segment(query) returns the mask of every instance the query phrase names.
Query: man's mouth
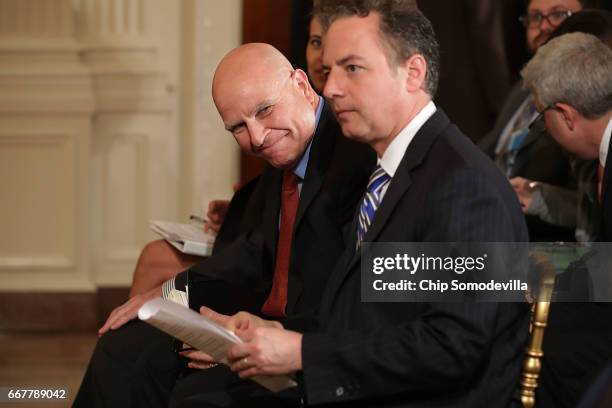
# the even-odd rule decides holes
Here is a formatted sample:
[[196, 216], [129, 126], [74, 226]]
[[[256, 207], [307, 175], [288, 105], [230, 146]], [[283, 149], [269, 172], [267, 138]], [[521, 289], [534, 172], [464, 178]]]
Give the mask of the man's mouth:
[[289, 133], [288, 131], [283, 134], [279, 136], [275, 135], [276, 136], [268, 135], [264, 140], [264, 141], [261, 146], [254, 146], [254, 151], [258, 152], [262, 152], [268, 150], [274, 146], [278, 142]]
[[354, 110], [350, 109], [338, 109], [340, 110], [335, 110], [335, 113], [338, 119], [343, 118], [354, 112]]
[[551, 34], [551, 32], [550, 31], [547, 31], [543, 32], [539, 35], [536, 38], [536, 43], [541, 45], [542, 44], [546, 42], [549, 38]]

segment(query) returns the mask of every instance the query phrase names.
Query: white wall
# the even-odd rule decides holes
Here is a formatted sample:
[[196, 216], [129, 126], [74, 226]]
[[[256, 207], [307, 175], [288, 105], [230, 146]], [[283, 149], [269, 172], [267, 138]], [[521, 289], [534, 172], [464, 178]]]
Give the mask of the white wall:
[[92, 291], [101, 286], [129, 285], [134, 264], [142, 245], [156, 236], [147, 229], [149, 219], [185, 220], [189, 213], [201, 213], [209, 199], [231, 196], [231, 186], [238, 178], [238, 151], [235, 143], [222, 127], [210, 99], [210, 80], [216, 63], [225, 52], [240, 43], [241, 0], [0, 0], [0, 207], [0, 291]]

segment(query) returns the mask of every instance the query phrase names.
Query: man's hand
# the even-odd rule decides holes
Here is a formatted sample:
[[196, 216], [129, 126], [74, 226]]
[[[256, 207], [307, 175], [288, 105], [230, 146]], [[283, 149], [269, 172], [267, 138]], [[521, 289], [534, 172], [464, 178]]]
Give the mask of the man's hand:
[[[278, 322], [265, 320], [258, 317], [247, 312], [242, 311], [232, 316], [225, 315], [218, 313], [207, 307], [200, 307], [200, 314], [234, 332], [240, 329], [244, 329], [256, 327], [269, 327], [282, 328], [282, 325]], [[178, 353], [182, 356], [191, 360], [188, 364], [189, 368], [200, 369], [206, 369], [214, 366], [218, 363], [208, 354], [198, 350], [191, 350]]]
[[162, 297], [161, 285], [143, 294], [136, 295], [128, 300], [127, 302], [113, 310], [104, 325], [99, 329], [98, 333], [99, 337], [109, 330], [115, 330], [117, 329], [129, 321], [136, 318], [139, 308], [148, 301], [155, 298]]
[[217, 362], [209, 355], [199, 350], [195, 350], [183, 351], [179, 353], [183, 357], [189, 359], [188, 367], [195, 369], [207, 369], [217, 365]]
[[282, 324], [278, 321], [266, 320], [247, 312], [243, 311], [239, 312], [232, 316], [225, 315], [218, 313], [207, 307], [200, 307], [200, 314], [221, 325], [227, 329], [235, 332], [238, 330], [246, 330], [250, 328], [262, 327], [283, 328]]
[[207, 215], [208, 222], [204, 226], [204, 231], [218, 233], [225, 218], [229, 207], [230, 201], [226, 200], [214, 200], [209, 202]]
[[527, 212], [531, 206], [533, 202], [533, 195], [537, 188], [537, 183], [531, 180], [526, 179], [521, 177], [515, 177], [509, 180], [514, 189], [522, 208], [523, 212]]
[[252, 327], [246, 330], [239, 330], [235, 333], [245, 342], [234, 346], [227, 352], [231, 370], [238, 373], [241, 378], [251, 377], [257, 375], [275, 375], [290, 374], [302, 370], [302, 359], [301, 354], [302, 334], [292, 331], [269, 327]]

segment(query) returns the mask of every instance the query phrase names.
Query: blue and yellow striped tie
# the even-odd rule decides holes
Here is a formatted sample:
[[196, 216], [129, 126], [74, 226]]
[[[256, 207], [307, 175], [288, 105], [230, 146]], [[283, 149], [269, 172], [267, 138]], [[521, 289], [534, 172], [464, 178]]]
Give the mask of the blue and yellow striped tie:
[[359, 248], [365, 236], [367, 231], [373, 220], [375, 214], [381, 202], [381, 194], [384, 188], [390, 181], [390, 177], [379, 164], [371, 176], [363, 199], [359, 210], [357, 232], [357, 248]]

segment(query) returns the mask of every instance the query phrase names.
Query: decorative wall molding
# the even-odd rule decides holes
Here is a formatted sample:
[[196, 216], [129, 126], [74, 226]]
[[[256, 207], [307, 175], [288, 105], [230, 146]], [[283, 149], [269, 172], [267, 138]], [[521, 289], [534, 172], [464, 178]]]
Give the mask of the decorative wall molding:
[[127, 300], [128, 292], [126, 288], [104, 288], [93, 292], [78, 290], [74, 291], [52, 292], [47, 291], [9, 292], [4, 289], [0, 294], [0, 330], [5, 331], [10, 330], [31, 331], [67, 330], [74, 331], [81, 330], [94, 331], [102, 325], [112, 310]]
[[94, 131], [98, 136], [92, 143], [92, 176], [96, 188], [92, 191], [93, 211], [93, 276], [97, 283], [107, 285], [130, 284], [133, 267], [143, 244], [154, 237], [149, 228], [149, 221], [153, 219], [169, 219], [176, 211], [178, 191], [177, 182], [177, 171], [174, 165], [176, 158], [176, 141], [172, 136], [168, 121], [163, 115], [139, 114], [103, 114], [95, 121]]
[[230, 198], [232, 194], [231, 186], [239, 180], [239, 148], [233, 138], [224, 128], [211, 96], [211, 84], [217, 64], [227, 52], [241, 43], [241, 22], [242, 2], [238, 0], [228, 0], [221, 2], [195, 0], [190, 2], [190, 8], [185, 11], [183, 24], [191, 28], [190, 37], [184, 44], [184, 54], [190, 59], [183, 63], [191, 68], [186, 79], [191, 91], [187, 94], [190, 98], [186, 102], [196, 114], [188, 118], [188, 126], [193, 138], [185, 143], [189, 148], [184, 154], [182, 163], [190, 167], [186, 170], [194, 180], [189, 185], [191, 200], [185, 212], [205, 215], [208, 202], [213, 199]]
[[[0, 291], [93, 291], [96, 287], [129, 285], [140, 248], [155, 236], [148, 230], [149, 219], [181, 220], [194, 211], [199, 213], [210, 199], [230, 196], [232, 183], [238, 179], [238, 150], [233, 140], [224, 131], [210, 97], [210, 83], [215, 66], [225, 52], [240, 43], [240, 0], [213, 1], [199, 0], [0, 0], [0, 170], [0, 193], [14, 188], [20, 201], [9, 204], [0, 199], [0, 228], [9, 225], [8, 233], [19, 233], [19, 227], [9, 217], [23, 217], [22, 211], [43, 213], [26, 222], [27, 232], [44, 241], [31, 252], [0, 242]], [[12, 172], [1, 163], [3, 156], [16, 170]]]
[[62, 37], [72, 37], [74, 33], [73, 5], [71, 0], [0, 0], [0, 36], [16, 38], [22, 37], [37, 38]]
[[77, 28], [77, 35], [83, 43], [93, 47], [114, 45], [121, 46], [126, 44], [145, 43], [150, 40], [149, 23], [147, 12], [152, 3], [141, 0], [76, 0], [75, 5]]
[[[0, 239], [0, 273], [21, 273], [28, 268], [32, 270], [44, 268], [58, 272], [73, 270], [76, 266], [76, 251], [75, 244], [78, 236], [77, 221], [78, 194], [84, 187], [79, 185], [76, 175], [79, 164], [79, 141], [75, 132], [57, 129], [48, 129], [29, 123], [29, 130], [4, 121], [0, 135], [0, 172], [5, 177], [1, 182], [4, 198], [0, 206], [0, 211], [6, 219], [2, 222], [5, 233]], [[44, 177], [44, 184], [39, 183], [39, 177]], [[49, 219], [46, 210], [55, 216]], [[22, 185], [29, 186], [27, 190], [22, 189]]]
[[41, 269], [69, 269], [75, 267], [74, 260], [67, 257], [56, 256], [58, 257], [0, 257], [0, 270], [15, 271]]

